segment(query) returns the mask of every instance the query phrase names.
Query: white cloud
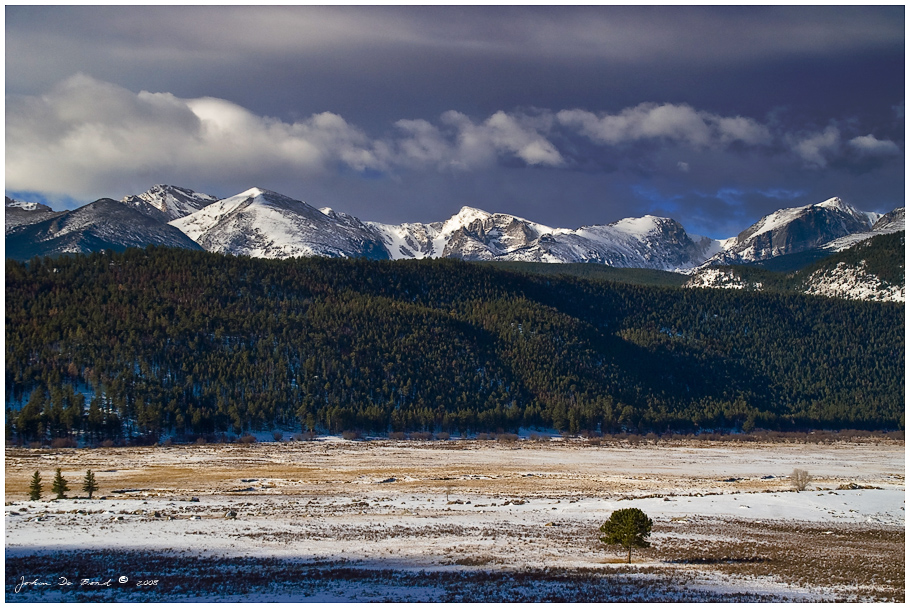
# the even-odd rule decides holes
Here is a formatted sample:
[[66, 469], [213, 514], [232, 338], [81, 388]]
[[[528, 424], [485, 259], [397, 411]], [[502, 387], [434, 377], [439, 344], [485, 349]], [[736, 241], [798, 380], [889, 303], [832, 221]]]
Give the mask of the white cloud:
[[631, 108], [627, 108], [616, 114], [596, 114], [582, 110], [565, 110], [557, 113], [557, 120], [563, 125], [574, 129], [597, 143], [612, 145], [648, 139], [665, 139], [697, 148], [717, 147], [738, 141], [753, 145], [769, 144], [772, 138], [769, 130], [755, 120], [738, 116], [734, 117], [724, 117], [711, 113], [698, 111], [687, 105], [644, 103]]
[[848, 141], [848, 144], [861, 154], [871, 156], [891, 156], [900, 154], [900, 149], [896, 143], [890, 140], [879, 140], [870, 134], [863, 136], [858, 136]]
[[202, 174], [208, 182], [221, 180], [257, 184], [273, 175], [299, 174], [311, 175], [343, 165], [357, 171], [390, 171], [400, 167], [423, 167], [473, 169], [494, 165], [500, 157], [515, 157], [530, 165], [559, 165], [564, 161], [556, 147], [541, 134], [533, 120], [499, 111], [480, 124], [457, 112], [446, 112], [441, 118], [441, 128], [423, 120], [401, 120], [396, 123], [402, 136], [386, 140], [375, 140], [337, 114], [325, 112], [292, 122], [257, 115], [228, 100], [213, 98], [182, 99], [168, 93], [133, 92], [83, 75], [71, 77], [43, 96], [7, 99], [6, 154], [6, 189], [13, 191], [33, 191], [83, 197], [109, 195], [133, 187], [135, 182], [188, 179], [195, 183]]
[[[898, 143], [868, 135], [852, 138], [842, 147], [840, 130], [832, 125], [822, 132], [776, 133], [754, 119], [699, 111], [687, 105], [644, 103], [610, 114], [577, 110], [518, 112], [497, 111], [481, 122], [455, 110], [443, 113], [437, 121], [405, 119], [395, 122], [396, 131], [384, 138], [374, 138], [336, 113], [324, 112], [291, 122], [256, 114], [232, 102], [210, 97], [183, 99], [168, 93], [134, 92], [84, 75], [74, 75], [42, 96], [8, 96], [6, 108], [6, 190], [82, 198], [130, 194], [155, 183], [220, 184], [225, 188], [265, 185], [275, 181], [303, 180], [343, 169], [392, 173], [400, 170], [469, 171], [488, 169], [508, 158], [536, 168], [566, 166], [566, 154], [553, 143], [568, 132], [577, 133], [604, 147], [646, 140], [690, 148], [702, 154], [722, 153], [730, 145], [738, 144], [772, 153], [784, 148], [804, 161], [807, 167], [824, 168], [837, 155], [851, 150], [862, 155], [900, 155]], [[678, 161], [676, 169], [687, 174], [689, 162]]]
[[801, 137], [791, 135], [787, 137], [793, 151], [810, 167], [823, 168], [827, 166], [829, 157], [837, 153], [840, 147], [840, 132], [837, 127], [829, 126], [824, 131]]
[[390, 149], [397, 149], [396, 163], [408, 166], [435, 166], [441, 169], [475, 169], [492, 164], [501, 156], [515, 156], [529, 165], [559, 166], [565, 161], [557, 148], [538, 131], [539, 125], [532, 119], [511, 115], [501, 111], [495, 113], [479, 125], [460, 112], [448, 111], [441, 116], [442, 129], [424, 120], [400, 120], [395, 124], [406, 136], [390, 143]]
[[183, 100], [167, 93], [132, 92], [79, 74], [62, 83], [45, 96], [8, 99], [6, 142], [6, 187], [11, 190], [26, 190], [91, 197], [123, 189], [139, 178], [153, 179], [162, 174], [174, 179], [198, 178], [202, 172], [210, 179], [237, 178], [254, 184], [278, 170], [316, 173], [335, 161], [359, 170], [384, 168], [373, 148], [373, 142], [339, 116], [327, 112], [293, 123], [256, 115], [229, 101], [212, 98]]

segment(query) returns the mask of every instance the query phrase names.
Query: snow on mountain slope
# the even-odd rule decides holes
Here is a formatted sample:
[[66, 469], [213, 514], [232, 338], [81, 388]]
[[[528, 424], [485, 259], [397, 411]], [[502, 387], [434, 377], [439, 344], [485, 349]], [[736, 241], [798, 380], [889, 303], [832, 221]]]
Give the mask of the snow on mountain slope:
[[199, 193], [189, 189], [166, 185], [156, 185], [146, 192], [141, 194], [124, 197], [121, 202], [131, 206], [143, 214], [166, 223], [193, 213], [216, 201], [216, 197], [207, 194]]
[[9, 234], [11, 230], [19, 226], [36, 223], [53, 216], [56, 213], [48, 206], [40, 203], [20, 201], [5, 197], [5, 233]]
[[757, 261], [819, 247], [835, 239], [856, 233], [870, 231], [874, 215], [861, 212], [839, 198], [835, 197], [817, 204], [779, 210], [764, 217], [736, 237], [736, 241], [729, 248], [715, 255], [707, 261], [707, 265], [739, 264]]
[[682, 286], [685, 288], [705, 288], [730, 289], [752, 291], [760, 291], [764, 288], [761, 282], [751, 282], [746, 280], [731, 268], [706, 267], [694, 273], [689, 281]]
[[102, 250], [122, 250], [128, 247], [142, 247], [153, 245], [198, 249], [197, 245], [178, 230], [111, 199], [101, 199], [74, 210], [57, 213], [43, 213], [41, 221], [15, 227], [6, 234], [6, 256], [18, 259], [29, 259], [37, 255], [56, 255], [70, 253], [83, 253]]
[[667, 270], [676, 270], [695, 267], [721, 248], [720, 242], [704, 237], [691, 238], [675, 220], [650, 216], [624, 219], [609, 225], [588, 226], [577, 229], [553, 228], [507, 214], [487, 212], [465, 206], [447, 221], [428, 224], [412, 224], [390, 225], [371, 222], [366, 223], [379, 234], [393, 258], [453, 257], [468, 260], [528, 261], [556, 263], [577, 262], [601, 263], [618, 267], [637, 267]]
[[905, 207], [900, 207], [884, 215], [878, 214], [873, 214], [878, 217], [870, 231], [851, 234], [831, 241], [822, 246], [825, 249], [834, 252], [842, 251], [870, 238], [883, 234], [889, 234], [905, 230]]
[[171, 221], [170, 225], [176, 227], [208, 251], [267, 258], [283, 258], [307, 256], [388, 258], [387, 253], [372, 231], [356, 218], [331, 211], [323, 212], [307, 204], [268, 190], [253, 188], [238, 195], [215, 202], [190, 215]]
[[834, 269], [818, 270], [807, 277], [804, 293], [832, 297], [855, 300], [866, 300], [896, 302], [905, 302], [905, 285], [892, 285], [882, 280], [876, 275], [867, 271], [867, 263], [863, 261], [857, 266], [853, 266], [843, 263], [838, 263]]

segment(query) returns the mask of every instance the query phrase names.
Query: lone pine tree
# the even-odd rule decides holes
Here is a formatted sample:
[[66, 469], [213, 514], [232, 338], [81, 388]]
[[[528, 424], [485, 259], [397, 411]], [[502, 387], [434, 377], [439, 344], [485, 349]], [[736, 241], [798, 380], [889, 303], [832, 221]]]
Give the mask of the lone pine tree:
[[647, 547], [651, 545], [644, 539], [650, 536], [653, 521], [638, 508], [628, 508], [614, 511], [606, 522], [600, 528], [600, 532], [604, 535], [598, 540], [609, 545], [620, 545], [628, 550], [628, 563], [631, 563], [632, 547]]
[[38, 501], [41, 499], [42, 491], [41, 477], [40, 476], [39, 471], [36, 470], [32, 478], [29, 488], [30, 493], [29, 494], [30, 500], [34, 501]]
[[88, 498], [91, 499], [93, 492], [98, 491], [98, 485], [96, 481], [93, 473], [91, 470], [87, 470], [84, 480], [82, 488], [88, 495]]
[[52, 486], [52, 492], [56, 493], [56, 498], [59, 499], [66, 498], [65, 494], [69, 489], [68, 484], [62, 476], [61, 469], [57, 467]]

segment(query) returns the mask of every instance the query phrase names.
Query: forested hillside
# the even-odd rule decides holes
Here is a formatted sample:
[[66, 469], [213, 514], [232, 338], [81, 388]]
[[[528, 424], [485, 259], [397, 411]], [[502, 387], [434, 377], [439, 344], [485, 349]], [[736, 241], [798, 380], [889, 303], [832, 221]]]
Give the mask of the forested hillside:
[[567, 276], [539, 276], [455, 260], [383, 261], [314, 258], [277, 261], [154, 247], [25, 262], [6, 261], [6, 401], [26, 405], [7, 411], [7, 437], [29, 441], [77, 435], [89, 441], [244, 431], [272, 427], [383, 432], [393, 430], [495, 431], [537, 426], [568, 430], [688, 431], [719, 428], [904, 428], [904, 311], [902, 305], [846, 301], [797, 295], [631, 285]]

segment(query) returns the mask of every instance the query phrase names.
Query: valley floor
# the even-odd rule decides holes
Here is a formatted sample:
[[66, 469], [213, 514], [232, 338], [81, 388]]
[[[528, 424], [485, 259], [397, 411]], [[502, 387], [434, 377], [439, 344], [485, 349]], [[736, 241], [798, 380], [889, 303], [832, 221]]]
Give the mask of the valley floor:
[[[592, 446], [579, 439], [501, 444], [489, 441], [361, 442], [326, 439], [304, 442], [129, 448], [36, 450], [6, 449], [6, 600], [14, 602], [79, 601], [631, 601], [905, 601], [905, 464], [903, 443], [810, 445], [681, 443], [629, 446]], [[597, 529], [614, 509], [638, 506], [655, 521], [650, 548], [636, 551], [629, 566], [622, 550], [599, 544]], [[61, 468], [75, 498], [86, 470], [93, 470], [101, 488], [94, 498], [28, 501], [28, 481], [36, 469], [41, 472], [47, 496], [55, 468]], [[809, 491], [792, 492], [787, 475], [798, 467], [815, 476]]]

